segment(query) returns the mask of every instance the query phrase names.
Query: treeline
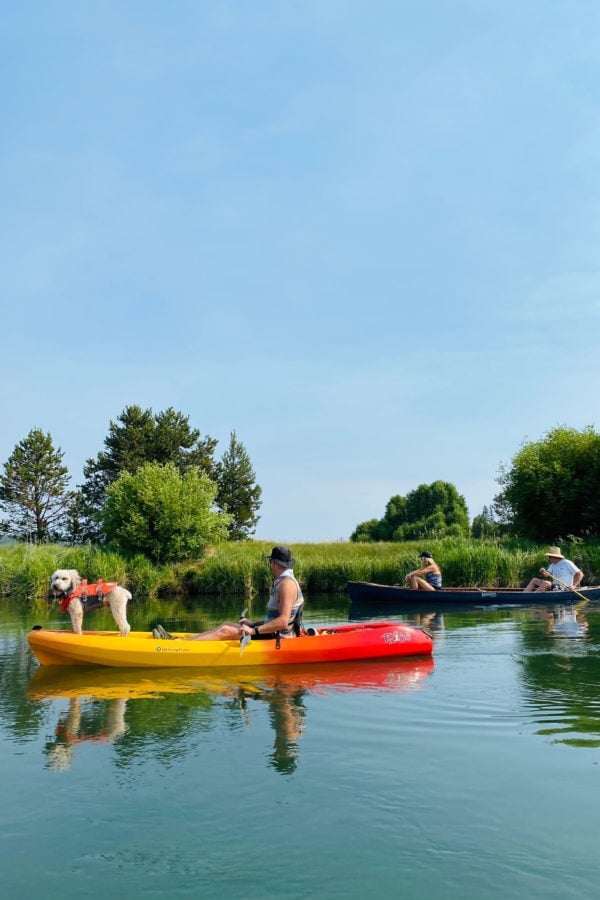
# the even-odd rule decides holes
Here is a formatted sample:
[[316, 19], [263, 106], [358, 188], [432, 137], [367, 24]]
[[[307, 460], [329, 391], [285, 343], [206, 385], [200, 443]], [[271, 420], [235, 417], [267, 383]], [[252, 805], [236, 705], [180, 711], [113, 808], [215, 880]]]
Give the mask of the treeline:
[[206, 547], [224, 540], [241, 541], [253, 535], [259, 516], [261, 492], [248, 453], [233, 431], [222, 459], [215, 459], [217, 441], [189, 425], [189, 418], [171, 408], [157, 414], [134, 405], [126, 407], [115, 422], [111, 421], [103, 449], [84, 463], [84, 481], [74, 489], [70, 489], [71, 476], [63, 462], [64, 452], [54, 446], [52, 436], [35, 427], [15, 448], [0, 473], [0, 533], [29, 543], [61, 542], [73, 545], [89, 544], [112, 547], [126, 555], [142, 554], [154, 562], [168, 562], [200, 556]]
[[[171, 408], [159, 413], [129, 405], [109, 427], [103, 449], [84, 463], [84, 481], [73, 490], [62, 450], [54, 446], [52, 436], [35, 428], [18, 444], [0, 472], [0, 533], [26, 543], [62, 543], [77, 547], [87, 545], [113, 550], [130, 559], [139, 554], [155, 565], [202, 558], [207, 548], [223, 543], [244, 541], [253, 536], [259, 517], [261, 492], [248, 454], [233, 430], [227, 450], [219, 460], [215, 456], [217, 441], [191, 426], [187, 417]], [[549, 432], [541, 440], [524, 444], [508, 466], [501, 466], [497, 479], [500, 489], [492, 503], [470, 522], [466, 501], [453, 484], [442, 481], [423, 484], [406, 494], [390, 497], [382, 517], [357, 524], [349, 539], [353, 544], [475, 538], [557, 543], [600, 536], [600, 436], [590, 427], [580, 431], [562, 426]]]
[[400, 541], [449, 537], [498, 538], [513, 538], [554, 543], [572, 538], [586, 539], [600, 536], [600, 436], [591, 426], [582, 430], [561, 427], [548, 432], [541, 440], [524, 443], [509, 465], [502, 465], [497, 479], [500, 489], [489, 507], [485, 507], [470, 525], [465, 499], [451, 483], [440, 481], [421, 485], [405, 496], [396, 495], [389, 500], [382, 518], [359, 523], [349, 539], [354, 542]]

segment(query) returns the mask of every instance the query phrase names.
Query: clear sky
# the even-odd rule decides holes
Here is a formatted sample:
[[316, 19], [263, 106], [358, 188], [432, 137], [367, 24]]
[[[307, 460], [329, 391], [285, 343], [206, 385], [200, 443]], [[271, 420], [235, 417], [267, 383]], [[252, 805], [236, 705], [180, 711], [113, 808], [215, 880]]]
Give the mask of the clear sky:
[[600, 4], [595, 0], [373, 0], [171, 0], [105, 0], [97, 3], [63, 0], [3, 0], [0, 21], [1, 464], [34, 426], [50, 432], [72, 475], [72, 487], [81, 482], [83, 461], [101, 451], [110, 423], [131, 403], [158, 412], [172, 406], [225, 451], [232, 429], [246, 447], [264, 494], [256, 537], [281, 542], [345, 540], [359, 522], [383, 515], [388, 498], [442, 478], [464, 494], [472, 518], [494, 497], [500, 463], [509, 463], [524, 440], [537, 440], [556, 425], [596, 426], [600, 297]]

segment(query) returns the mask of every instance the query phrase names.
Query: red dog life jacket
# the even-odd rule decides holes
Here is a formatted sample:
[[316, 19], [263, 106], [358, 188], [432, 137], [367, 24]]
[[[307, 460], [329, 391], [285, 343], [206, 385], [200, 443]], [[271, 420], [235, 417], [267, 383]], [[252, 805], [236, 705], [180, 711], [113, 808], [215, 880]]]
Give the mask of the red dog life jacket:
[[82, 580], [81, 584], [72, 592], [60, 600], [60, 604], [62, 612], [67, 612], [70, 604], [73, 599], [78, 598], [85, 604], [89, 597], [96, 597], [96, 602], [93, 606], [102, 606], [104, 595], [109, 593], [117, 587], [117, 582], [106, 583], [100, 578], [97, 583], [88, 584], [87, 580]]

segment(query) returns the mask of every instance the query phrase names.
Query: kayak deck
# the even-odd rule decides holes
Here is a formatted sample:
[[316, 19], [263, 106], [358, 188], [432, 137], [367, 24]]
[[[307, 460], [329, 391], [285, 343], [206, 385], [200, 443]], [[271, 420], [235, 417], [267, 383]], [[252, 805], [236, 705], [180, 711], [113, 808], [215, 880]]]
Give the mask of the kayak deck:
[[41, 665], [92, 665], [116, 667], [176, 667], [221, 668], [298, 664], [431, 655], [433, 650], [433, 640], [427, 632], [399, 622], [374, 622], [326, 627], [317, 634], [281, 640], [277, 648], [277, 641], [251, 641], [243, 650], [237, 640], [215, 641], [197, 641], [186, 639], [192, 636], [179, 632], [174, 640], [157, 640], [148, 632], [131, 632], [126, 639], [117, 632], [85, 632], [79, 636], [72, 632], [34, 628], [28, 635], [29, 645]]

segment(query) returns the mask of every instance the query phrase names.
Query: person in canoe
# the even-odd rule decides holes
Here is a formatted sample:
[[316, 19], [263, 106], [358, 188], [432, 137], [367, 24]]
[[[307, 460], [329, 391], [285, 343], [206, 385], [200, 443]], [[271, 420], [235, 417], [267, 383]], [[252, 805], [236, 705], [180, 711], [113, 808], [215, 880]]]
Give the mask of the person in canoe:
[[411, 589], [431, 591], [441, 590], [442, 586], [442, 575], [440, 567], [435, 561], [431, 552], [424, 551], [418, 556], [422, 563], [422, 567], [407, 574], [405, 580]]
[[544, 592], [550, 590], [562, 590], [566, 587], [575, 589], [579, 587], [583, 578], [583, 573], [573, 562], [562, 555], [560, 547], [550, 547], [546, 555], [549, 559], [548, 568], [540, 568], [541, 578], [537, 577], [532, 578], [529, 583], [524, 589], [525, 592]]
[[[240, 639], [247, 635], [254, 640], [268, 640], [278, 638], [295, 638], [300, 630], [300, 622], [304, 601], [302, 591], [293, 571], [295, 560], [289, 548], [282, 546], [272, 547], [270, 555], [264, 558], [268, 560], [274, 581], [264, 619], [253, 622], [244, 617], [237, 623], [225, 622], [214, 628], [185, 639], [188, 640], [223, 640]], [[153, 636], [157, 639], [171, 639], [172, 637], [160, 624], [153, 629]]]

